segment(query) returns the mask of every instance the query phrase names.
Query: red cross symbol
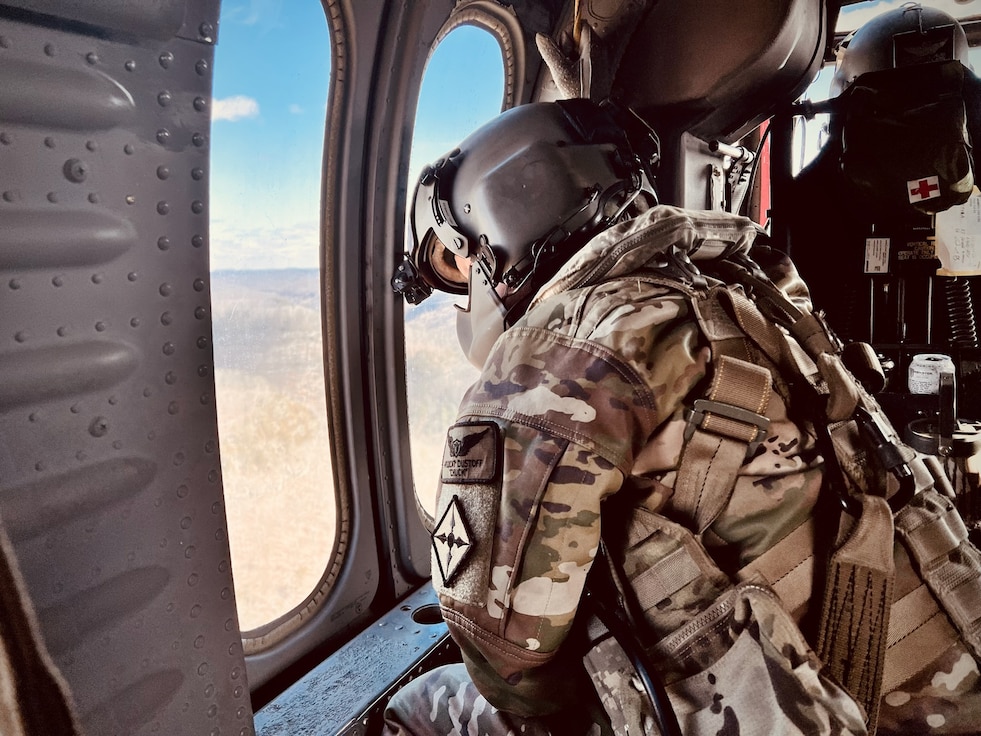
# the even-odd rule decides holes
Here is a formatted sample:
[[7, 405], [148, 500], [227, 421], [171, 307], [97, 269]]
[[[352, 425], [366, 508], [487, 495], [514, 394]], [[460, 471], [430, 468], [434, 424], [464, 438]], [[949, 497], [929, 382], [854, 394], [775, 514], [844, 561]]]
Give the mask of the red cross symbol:
[[939, 178], [934, 176], [908, 182], [909, 190], [909, 198], [911, 202], [924, 200], [940, 196], [939, 191]]

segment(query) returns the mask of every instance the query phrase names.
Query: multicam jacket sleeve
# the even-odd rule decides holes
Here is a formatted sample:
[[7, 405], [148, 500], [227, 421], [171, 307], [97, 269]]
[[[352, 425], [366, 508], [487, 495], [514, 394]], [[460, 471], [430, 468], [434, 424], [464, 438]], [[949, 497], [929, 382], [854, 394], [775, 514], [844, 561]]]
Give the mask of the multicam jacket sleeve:
[[618, 491], [632, 473], [637, 456], [668, 419], [680, 415], [682, 399], [705, 377], [709, 356], [683, 295], [633, 277], [555, 295], [537, 306], [499, 340], [480, 377], [463, 400], [458, 423], [450, 429], [444, 457], [434, 536], [434, 580], [447, 622], [477, 686], [494, 706], [522, 715], [540, 715], [563, 707], [563, 697], [574, 697], [571, 680], [581, 654], [563, 650], [579, 604], [586, 576], [598, 549], [602, 500]]

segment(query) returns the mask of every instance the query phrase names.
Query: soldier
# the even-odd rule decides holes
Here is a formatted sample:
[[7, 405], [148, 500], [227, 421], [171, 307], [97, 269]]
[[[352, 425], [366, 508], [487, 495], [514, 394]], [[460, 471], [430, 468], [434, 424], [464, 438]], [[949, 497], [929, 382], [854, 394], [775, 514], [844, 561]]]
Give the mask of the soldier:
[[[385, 714], [388, 734], [637, 734], [648, 733], [863, 734], [876, 723], [926, 726], [936, 693], [896, 698], [880, 712], [879, 699], [897, 680], [884, 665], [889, 605], [901, 576], [893, 562], [893, 506], [946, 508], [931, 487], [942, 480], [900, 443], [838, 361], [835, 340], [812, 314], [808, 293], [789, 260], [765, 245], [766, 233], [745, 217], [651, 205], [651, 136], [631, 134], [614, 109], [580, 100], [520, 106], [499, 116], [420, 176], [411, 214], [413, 247], [393, 278], [393, 287], [414, 304], [438, 289], [470, 297], [458, 314], [459, 342], [482, 374], [465, 396], [445, 446], [433, 535], [433, 576], [444, 616], [465, 663], [429, 672], [399, 692]], [[953, 633], [938, 653], [935, 640], [916, 640], [906, 656], [919, 659], [898, 682], [949, 674], [947, 695], [977, 697], [977, 664]], [[976, 728], [978, 704], [943, 709], [951, 734]], [[836, 437], [800, 407], [817, 404], [844, 434]], [[877, 454], [854, 449], [851, 436], [872, 431]], [[814, 587], [823, 569], [845, 583]], [[840, 522], [845, 543], [836, 548], [833, 532]]]

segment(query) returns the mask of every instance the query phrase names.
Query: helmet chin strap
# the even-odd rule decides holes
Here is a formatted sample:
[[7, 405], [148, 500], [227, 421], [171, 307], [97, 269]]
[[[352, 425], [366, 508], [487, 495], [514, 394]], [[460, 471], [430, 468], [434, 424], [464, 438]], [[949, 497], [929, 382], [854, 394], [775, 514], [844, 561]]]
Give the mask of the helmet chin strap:
[[482, 368], [497, 338], [505, 331], [507, 310], [495, 287], [493, 277], [496, 267], [496, 260], [490, 247], [484, 244], [479, 250], [470, 270], [469, 303], [465, 309], [457, 305], [457, 333], [461, 348], [471, 363], [478, 369]]

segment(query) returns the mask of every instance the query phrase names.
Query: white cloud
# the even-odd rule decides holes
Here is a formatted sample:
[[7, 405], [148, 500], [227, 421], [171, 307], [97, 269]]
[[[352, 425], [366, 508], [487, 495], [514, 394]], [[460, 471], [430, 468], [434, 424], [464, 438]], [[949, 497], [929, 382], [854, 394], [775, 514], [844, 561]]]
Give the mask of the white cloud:
[[262, 222], [263, 218], [212, 219], [210, 231], [210, 251], [212, 270], [235, 269], [308, 268], [319, 268], [320, 230], [318, 221], [297, 221], [280, 223]]
[[299, 115], [303, 113], [303, 109], [300, 105], [296, 104], [291, 104], [289, 107], [289, 112], [296, 115]]
[[245, 96], [239, 95], [213, 101], [213, 121], [223, 120], [234, 121], [246, 118], [253, 118], [259, 116], [259, 104], [255, 99]]

